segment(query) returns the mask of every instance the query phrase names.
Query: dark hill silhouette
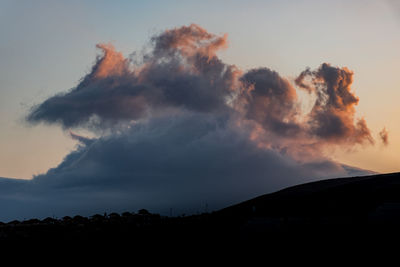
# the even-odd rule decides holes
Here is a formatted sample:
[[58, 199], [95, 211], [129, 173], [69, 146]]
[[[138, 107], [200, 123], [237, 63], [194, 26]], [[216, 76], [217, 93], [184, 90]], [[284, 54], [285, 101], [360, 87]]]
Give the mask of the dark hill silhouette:
[[[352, 218], [356, 218], [364, 216], [369, 216], [377, 221], [384, 219], [383, 214], [376, 213], [381, 209], [390, 206], [392, 207], [392, 212], [395, 212], [396, 203], [398, 203], [400, 212], [400, 173], [392, 173], [388, 174], [375, 175], [360, 177], [331, 179], [303, 184], [287, 188], [274, 193], [264, 195], [218, 211], [223, 216], [244, 216], [301, 217], [306, 217], [315, 218], [329, 216], [344, 216]], [[389, 215], [389, 209], [388, 212], [384, 215]]]
[[252, 243], [262, 243], [268, 240], [275, 246], [287, 247], [292, 246], [297, 249], [306, 248], [312, 244], [313, 248], [319, 247], [334, 248], [346, 248], [351, 250], [360, 249], [366, 250], [378, 247], [382, 248], [397, 243], [400, 237], [400, 172], [360, 177], [331, 179], [294, 186], [274, 193], [264, 195], [218, 211], [218, 215], [223, 220], [237, 223], [241, 240], [248, 241]]
[[238, 246], [260, 244], [264, 247], [285, 248], [289, 245], [298, 248], [307, 247], [310, 243], [327, 245], [352, 246], [379, 244], [388, 240], [394, 241], [400, 239], [400, 173], [394, 173], [359, 177], [331, 179], [294, 186], [274, 193], [264, 195], [223, 209], [215, 212], [189, 216], [169, 217], [154, 214], [144, 209], [135, 212], [114, 213], [102, 215], [98, 214], [88, 217], [77, 216], [59, 219], [47, 218], [43, 220], [31, 219], [24, 221], [12, 221], [8, 223], [0, 223], [0, 241], [48, 241], [66, 241], [96, 244], [124, 244], [128, 242], [131, 245], [168, 247], [172, 239], [188, 248], [190, 244], [209, 244], [217, 247], [221, 245]]

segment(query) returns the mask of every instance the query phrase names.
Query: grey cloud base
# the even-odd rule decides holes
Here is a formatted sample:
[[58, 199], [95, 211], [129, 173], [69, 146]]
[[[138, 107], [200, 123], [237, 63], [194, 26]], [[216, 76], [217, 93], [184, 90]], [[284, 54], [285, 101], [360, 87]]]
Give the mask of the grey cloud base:
[[271, 150], [259, 147], [247, 137], [249, 133], [246, 129], [236, 127], [233, 119], [228, 116], [214, 116], [195, 113], [155, 118], [135, 125], [124, 133], [83, 142], [76, 150], [69, 154], [59, 166], [28, 181], [21, 181], [10, 179], [0, 179], [0, 220], [5, 221], [22, 218], [74, 215], [78, 214], [85, 215], [115, 211], [120, 212], [125, 210], [134, 211], [143, 208], [166, 215], [173, 209], [175, 215], [203, 212], [207, 203], [209, 210], [219, 209], [238, 202], [288, 186], [318, 179], [322, 176], [350, 176], [354, 169], [326, 160], [305, 165], [300, 164]]

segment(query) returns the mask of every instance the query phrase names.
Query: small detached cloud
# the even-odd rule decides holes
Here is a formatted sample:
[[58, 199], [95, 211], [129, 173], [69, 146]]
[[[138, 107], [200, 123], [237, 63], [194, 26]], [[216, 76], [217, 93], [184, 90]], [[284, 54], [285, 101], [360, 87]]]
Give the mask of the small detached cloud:
[[385, 126], [379, 133], [379, 136], [383, 144], [386, 146], [389, 144], [389, 134]]

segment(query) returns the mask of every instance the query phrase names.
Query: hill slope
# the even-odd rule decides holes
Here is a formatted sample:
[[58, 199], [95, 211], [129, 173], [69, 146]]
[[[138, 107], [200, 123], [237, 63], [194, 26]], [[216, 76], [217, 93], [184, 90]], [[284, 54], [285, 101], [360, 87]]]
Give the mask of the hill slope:
[[310, 218], [343, 216], [350, 217], [360, 217], [379, 215], [376, 210], [384, 209], [390, 206], [394, 215], [397, 211], [395, 208], [398, 203], [400, 212], [400, 173], [375, 175], [360, 177], [331, 179], [293, 186], [274, 193], [264, 195], [244, 202], [224, 209], [218, 212], [226, 216], [230, 215], [239, 216], [306, 217]]
[[296, 249], [311, 244], [323, 244], [331, 246], [376, 245], [388, 240], [397, 241], [400, 237], [400, 173], [387, 174], [359, 177], [331, 179], [294, 186], [277, 192], [261, 196], [215, 212], [183, 217], [165, 217], [142, 210], [138, 213], [127, 212], [123, 214], [97, 215], [87, 218], [81, 216], [67, 217], [60, 219], [47, 218], [41, 221], [34, 219], [21, 222], [15, 221], [5, 224], [0, 222], [0, 241], [63, 241], [90, 243], [124, 244], [128, 242], [132, 245], [142, 246], [144, 244], [166, 246], [170, 240], [187, 246], [188, 244], [197, 245], [205, 243], [218, 247], [222, 245], [243, 247], [252, 244], [263, 244], [261, 248], [287, 248], [288, 244]]

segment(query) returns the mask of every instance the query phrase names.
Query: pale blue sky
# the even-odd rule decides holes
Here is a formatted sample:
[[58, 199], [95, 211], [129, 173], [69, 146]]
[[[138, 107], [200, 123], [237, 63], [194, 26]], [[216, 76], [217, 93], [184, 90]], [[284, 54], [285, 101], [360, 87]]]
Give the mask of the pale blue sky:
[[229, 48], [219, 54], [226, 61], [243, 69], [264, 66], [274, 69], [284, 76], [293, 78], [307, 67], [315, 68], [325, 61], [338, 66], [346, 66], [355, 72], [353, 89], [360, 98], [357, 115], [365, 117], [375, 137], [382, 127], [386, 126], [390, 134], [390, 147], [384, 148], [378, 144], [369, 148], [359, 148], [353, 153], [335, 151], [335, 157], [342, 162], [377, 171], [397, 171], [400, 161], [396, 152], [400, 144], [398, 120], [400, 116], [399, 100], [400, 68], [400, 23], [399, 8], [392, 2], [375, 0], [353, 1], [329, 0], [256, 1], [14, 1], [0, 0], [0, 173], [1, 177], [28, 178], [58, 164], [66, 154], [74, 148], [75, 143], [57, 126], [27, 126], [23, 121], [23, 117], [32, 105], [40, 102], [52, 95], [74, 87], [90, 68], [95, 59], [96, 53], [95, 45], [100, 42], [110, 42], [127, 56], [133, 51], [141, 49], [152, 35], [168, 28], [195, 23], [214, 33], [229, 33]]

